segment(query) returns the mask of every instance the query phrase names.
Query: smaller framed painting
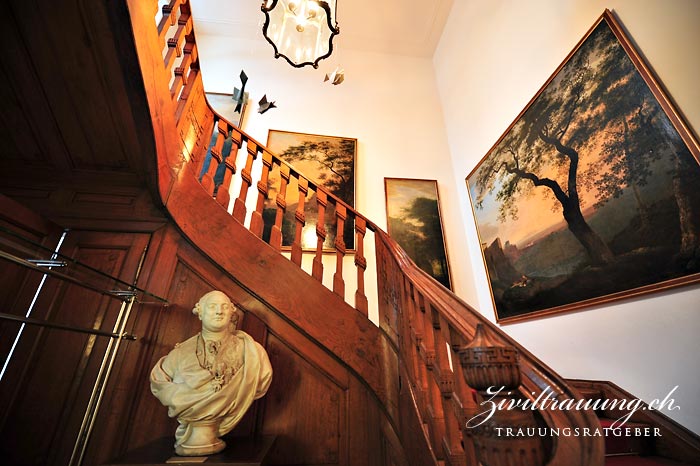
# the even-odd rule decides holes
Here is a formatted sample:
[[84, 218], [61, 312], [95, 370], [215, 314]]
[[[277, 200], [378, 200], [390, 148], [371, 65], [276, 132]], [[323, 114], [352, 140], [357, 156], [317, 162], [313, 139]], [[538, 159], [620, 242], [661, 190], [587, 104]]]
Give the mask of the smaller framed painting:
[[248, 103], [248, 92], [245, 93], [245, 99], [240, 112], [236, 111], [237, 101], [233, 100], [233, 95], [229, 94], [206, 92], [205, 94], [208, 102], [215, 111], [229, 122], [238, 127], [241, 128]]
[[447, 288], [451, 290], [451, 280], [439, 204], [437, 181], [433, 180], [394, 178], [385, 178], [385, 189], [388, 232], [408, 254], [416, 265], [433, 277]]
[[[357, 140], [352, 138], [309, 134], [275, 130], [270, 129], [268, 135], [267, 146], [270, 151], [292, 166], [294, 170], [317, 185], [321, 186], [353, 208], [355, 204], [355, 171]], [[295, 231], [295, 213], [299, 198], [297, 181], [292, 176], [286, 190], [286, 198], [287, 206], [282, 225], [282, 247], [287, 250], [293, 243]], [[316, 229], [318, 214], [316, 192], [310, 189], [304, 202], [305, 224], [302, 231], [301, 246], [303, 250], [315, 250], [317, 242]], [[268, 194], [263, 213], [264, 226], [263, 239], [268, 242], [271, 229], [274, 224], [276, 212], [276, 199], [281, 179], [279, 169], [276, 165], [270, 172], [268, 182]], [[324, 214], [324, 228], [327, 234], [323, 246], [324, 251], [334, 251], [337, 221], [335, 213], [335, 206], [329, 202]], [[347, 250], [354, 250], [354, 221], [349, 218], [344, 224], [343, 241]]]

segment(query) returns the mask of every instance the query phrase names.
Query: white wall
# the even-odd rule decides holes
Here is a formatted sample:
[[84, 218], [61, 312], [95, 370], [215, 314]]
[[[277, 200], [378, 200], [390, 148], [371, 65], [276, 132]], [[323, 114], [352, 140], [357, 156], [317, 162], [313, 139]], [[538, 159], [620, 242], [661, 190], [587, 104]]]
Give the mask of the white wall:
[[[473, 280], [466, 250], [466, 241], [439, 99], [431, 59], [344, 50], [340, 40], [337, 52], [329, 59], [322, 61], [317, 71], [310, 67], [295, 69], [281, 59], [275, 60], [272, 48], [260, 37], [244, 41], [230, 37], [199, 34], [195, 26], [204, 83], [206, 91], [231, 93], [234, 85], [240, 86], [238, 76], [242, 67], [247, 72], [251, 103], [244, 118], [243, 130], [263, 143], [267, 142], [267, 129], [273, 129], [356, 138], [358, 142], [356, 173], [356, 208], [382, 228], [386, 229], [384, 177], [437, 179], [452, 275], [457, 295], [474, 296]], [[345, 70], [345, 82], [337, 86], [322, 82], [325, 73], [332, 71], [340, 63]], [[257, 113], [257, 102], [265, 94], [279, 106], [262, 115]], [[345, 266], [348, 281], [346, 299], [352, 303], [354, 288], [350, 290], [354, 265]], [[376, 283], [375, 275], [368, 275], [366, 283]], [[368, 294], [371, 305], [377, 298]], [[371, 246], [371, 236], [365, 245]]]
[[[497, 140], [594, 22], [606, 7], [613, 11], [696, 133], [700, 130], [700, 54], [697, 49], [700, 42], [700, 2], [693, 0], [532, 0], [525, 2], [515, 0], [459, 1], [455, 3], [434, 58], [435, 71], [445, 120], [464, 229], [467, 233], [470, 254], [459, 255], [460, 260], [470, 260], [476, 287], [463, 286], [465, 300], [473, 304], [489, 319], [495, 318], [464, 179]], [[696, 285], [527, 322], [502, 326], [504, 330], [565, 377], [610, 380], [646, 401], [664, 397], [675, 385], [680, 386], [673, 396], [681, 409], [667, 414], [695, 432], [700, 432], [700, 365], [697, 353], [700, 349], [700, 287]]]

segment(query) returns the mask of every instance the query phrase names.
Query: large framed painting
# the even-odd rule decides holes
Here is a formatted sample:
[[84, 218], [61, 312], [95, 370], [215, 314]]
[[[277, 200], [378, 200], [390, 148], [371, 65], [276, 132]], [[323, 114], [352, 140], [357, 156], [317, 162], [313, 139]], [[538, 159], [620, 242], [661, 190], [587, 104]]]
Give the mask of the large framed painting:
[[498, 322], [509, 322], [578, 308], [700, 281], [700, 151], [698, 143], [609, 10], [607, 9], [466, 179]]
[[248, 104], [248, 94], [246, 91], [244, 102], [239, 112], [236, 109], [238, 102], [234, 100], [232, 94], [206, 92], [205, 94], [207, 100], [215, 111], [230, 123], [240, 128], [244, 118]]
[[394, 178], [384, 178], [388, 234], [394, 238], [416, 264], [420, 268], [429, 274], [446, 287], [451, 290], [451, 280], [439, 204], [437, 180]]
[[[357, 140], [352, 138], [318, 135], [275, 130], [269, 130], [267, 144], [268, 149], [292, 166], [296, 172], [335, 195], [351, 207], [355, 207], [355, 170], [357, 146]], [[290, 248], [293, 242], [296, 228], [295, 217], [299, 197], [297, 180], [291, 177], [286, 192], [286, 208], [282, 226], [282, 248]], [[304, 203], [305, 223], [302, 233], [302, 250], [315, 250], [317, 245], [316, 227], [318, 215], [318, 210], [315, 191], [309, 189]], [[280, 188], [281, 180], [278, 166], [269, 173], [268, 194], [263, 213], [264, 224], [263, 239], [268, 240], [276, 216], [276, 198]], [[325, 210], [324, 221], [326, 236], [323, 246], [324, 251], [333, 251], [337, 232], [337, 222], [334, 205], [329, 202]], [[344, 226], [343, 239], [346, 249], [354, 250], [354, 222], [349, 217]]]

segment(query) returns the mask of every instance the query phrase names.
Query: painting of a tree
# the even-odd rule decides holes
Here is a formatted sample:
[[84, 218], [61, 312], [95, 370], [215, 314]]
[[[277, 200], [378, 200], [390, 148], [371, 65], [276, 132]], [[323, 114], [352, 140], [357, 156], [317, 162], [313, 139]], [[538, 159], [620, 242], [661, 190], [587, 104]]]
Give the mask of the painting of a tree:
[[[293, 167], [296, 171], [315, 184], [320, 185], [350, 206], [354, 208], [355, 188], [355, 166], [357, 139], [269, 130], [267, 148]], [[286, 194], [287, 205], [282, 227], [283, 246], [292, 246], [295, 228], [294, 213], [298, 204], [297, 182], [292, 178]], [[305, 210], [306, 223], [302, 235], [302, 249], [315, 249], [316, 245], [315, 233], [317, 220], [316, 193], [311, 189], [305, 200]], [[275, 200], [279, 183], [279, 169], [270, 173], [268, 184], [268, 199], [263, 214], [265, 225], [264, 240], [274, 222]], [[333, 249], [336, 235], [336, 221], [334, 204], [329, 203], [325, 211], [324, 222], [327, 235], [324, 244], [324, 249]], [[343, 238], [346, 248], [354, 249], [354, 223], [348, 220], [344, 225]]]
[[439, 207], [437, 184], [436, 180], [428, 180], [385, 178], [385, 186], [388, 232], [399, 244], [417, 265], [450, 290], [451, 288], [449, 268]]
[[594, 26], [467, 179], [497, 314], [500, 320], [563, 310], [698, 280], [700, 269], [700, 189], [700, 174], [698, 145], [636, 54], [610, 12], [606, 11]]

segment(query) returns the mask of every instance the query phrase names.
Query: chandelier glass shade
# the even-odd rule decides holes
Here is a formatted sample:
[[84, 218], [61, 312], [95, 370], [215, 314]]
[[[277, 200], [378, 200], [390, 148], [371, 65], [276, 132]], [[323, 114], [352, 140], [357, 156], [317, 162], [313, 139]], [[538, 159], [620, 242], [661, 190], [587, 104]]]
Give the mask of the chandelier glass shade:
[[284, 57], [293, 67], [301, 67], [310, 65], [317, 69], [319, 61], [330, 56], [333, 50], [333, 37], [340, 33], [336, 18], [336, 0], [323, 1], [317, 0], [264, 0], [261, 9], [265, 16], [265, 22], [263, 26], [263, 35], [275, 50], [275, 58]]

